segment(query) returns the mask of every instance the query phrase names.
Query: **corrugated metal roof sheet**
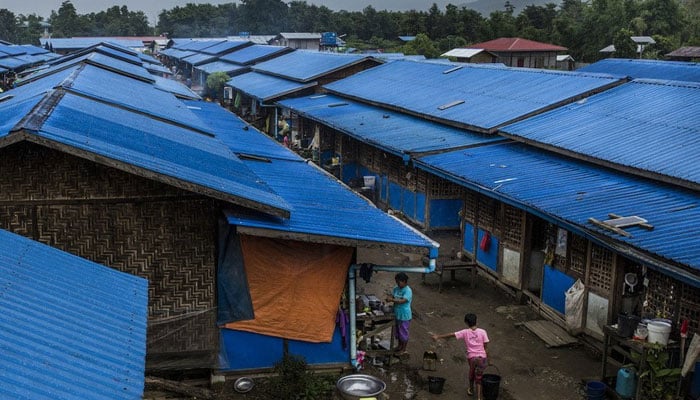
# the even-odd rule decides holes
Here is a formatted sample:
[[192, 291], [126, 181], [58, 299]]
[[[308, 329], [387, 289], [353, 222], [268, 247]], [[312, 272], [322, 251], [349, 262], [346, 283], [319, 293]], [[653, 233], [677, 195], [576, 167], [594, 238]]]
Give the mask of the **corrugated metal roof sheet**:
[[417, 231], [377, 208], [366, 199], [345, 187], [340, 186], [336, 179], [313, 165], [300, 161], [273, 160], [269, 162], [245, 160], [245, 164], [265, 181], [292, 205], [292, 212], [290, 218], [286, 220], [259, 215], [244, 215], [228, 214], [229, 223], [239, 226], [305, 234], [335, 237], [358, 242], [376, 242], [436, 249], [439, 245]]
[[126, 62], [130, 63], [134, 65], [142, 65], [142, 60], [135, 53], [123, 51], [126, 50], [121, 48], [116, 48], [104, 45], [97, 45], [90, 49], [90, 52], [98, 52]]
[[700, 63], [673, 61], [652, 60], [640, 59], [623, 59], [607, 58], [578, 69], [578, 71], [586, 72], [607, 73], [627, 76], [633, 78], [644, 78], [700, 82]]
[[[487, 194], [516, 202], [573, 225], [611, 241], [628, 244], [644, 252], [656, 255], [658, 259], [671, 260], [694, 270], [700, 270], [700, 247], [697, 237], [697, 227], [700, 223], [700, 195], [696, 192], [673, 187], [538, 150], [524, 144], [508, 143], [462, 150], [422, 157], [416, 161], [420, 167]], [[590, 224], [588, 218], [607, 219], [609, 213], [625, 216], [640, 216], [655, 228], [649, 231], [635, 226], [626, 229], [633, 237], [625, 237]], [[696, 284], [700, 282], [695, 275]]]
[[7, 45], [0, 43], [0, 52], [10, 55], [15, 56], [28, 53], [26, 49], [20, 46], [12, 45]]
[[[34, 55], [41, 54], [49, 53], [49, 50], [47, 50], [41, 47], [29, 44], [25, 44], [23, 45], [18, 45], [16, 46], [28, 54]], [[2, 51], [2, 49], [0, 46], [0, 51]]]
[[200, 96], [189, 88], [178, 81], [174, 80], [170, 78], [166, 78], [158, 76], [154, 76], [155, 80], [154, 86], [158, 89], [168, 92], [178, 97], [185, 99], [201, 99], [201, 96]]
[[479, 145], [505, 139], [491, 135], [487, 136], [455, 128], [372, 106], [349, 101], [332, 95], [318, 95], [284, 100], [277, 103], [283, 107], [288, 108], [301, 115], [339, 130], [358, 140], [383, 149], [401, 157], [409, 154], [442, 150]]
[[[289, 220], [257, 214], [245, 215], [229, 214], [229, 222], [241, 226], [279, 231], [332, 237], [361, 242], [378, 242], [434, 249], [438, 245], [414, 229], [388, 215], [346, 187], [340, 185], [337, 180], [300, 157], [273, 139], [252, 128], [244, 129], [245, 124], [233, 114], [213, 103], [186, 101], [187, 106], [196, 108], [195, 112], [210, 124], [219, 139], [228, 145], [233, 152], [242, 156], [243, 163], [289, 203], [292, 211]], [[247, 158], [243, 155], [255, 156], [257, 160]]]
[[459, 48], [456, 48], [442, 54], [441, 53], [441, 57], [449, 57], [466, 58], [470, 58], [478, 54], [482, 53], [486, 53], [493, 54], [484, 49]]
[[252, 155], [257, 157], [279, 159], [294, 161], [301, 161], [300, 156], [281, 145], [278, 141], [256, 130], [251, 128], [234, 114], [213, 102], [191, 101], [183, 101], [194, 114], [207, 123], [218, 138], [237, 155]]
[[0, 67], [3, 67], [7, 69], [12, 70], [18, 69], [26, 66], [30, 66], [31, 62], [27, 61], [27, 60], [16, 57], [4, 57], [0, 59]]
[[[72, 80], [67, 80], [63, 85], [68, 90], [138, 112], [180, 124], [187, 127], [207, 132], [207, 125], [185, 108], [179, 100], [174, 97], [168, 90], [158, 90], [153, 84], [132, 79], [127, 79], [122, 75], [101, 69], [87, 64]], [[120, 90], [105, 90], [105, 88], [116, 88]], [[154, 79], [165, 80], [151, 75]], [[174, 82], [181, 87], [182, 85]]]
[[262, 59], [266, 59], [292, 51], [290, 48], [282, 46], [258, 45], [252, 45], [220, 57], [220, 60], [232, 62], [241, 65], [250, 65]]
[[188, 50], [172, 49], [170, 49], [166, 55], [172, 58], [177, 59], [181, 59], [197, 54], [196, 52]]
[[268, 186], [249, 170], [227, 149], [216, 139], [139, 114], [70, 94], [66, 94], [52, 111], [49, 117], [36, 131], [36, 135], [54, 142], [120, 162], [124, 166], [136, 166], [145, 171], [150, 171], [162, 177], [169, 183], [181, 187], [178, 182], [187, 182], [195, 192], [202, 192], [238, 204], [250, 207], [256, 204], [263, 204], [275, 209], [288, 210], [286, 202], [270, 190]]
[[260, 72], [302, 82], [307, 82], [331, 73], [357, 64], [371, 58], [366, 55], [361, 55], [338, 53], [320, 52], [298, 50], [252, 66], [253, 71]]
[[193, 40], [182, 44], [177, 46], [180, 49], [193, 51], [198, 52], [203, 51], [203, 50], [219, 44], [225, 41], [225, 39], [214, 39], [210, 40]]
[[217, 57], [209, 54], [201, 53], [197, 53], [190, 56], [180, 59], [182, 61], [194, 66], [205, 63], [210, 62], [217, 59]]
[[427, 62], [414, 62], [397, 60], [361, 72], [324, 86], [329, 91], [345, 96], [355, 98], [448, 123], [476, 130], [493, 132], [497, 127], [573, 99], [595, 90], [599, 90], [622, 82], [624, 78], [601, 74], [589, 74], [525, 68], [507, 68], [482, 64], [442, 64]]
[[220, 55], [231, 51], [237, 48], [241, 48], [249, 45], [252, 43], [249, 41], [228, 41], [228, 40], [202, 50], [203, 53], [214, 55]]
[[195, 69], [210, 74], [214, 72], [224, 72], [228, 74], [243, 72], [249, 69], [249, 67], [235, 64], [221, 60], [218, 60], [213, 62], [196, 66]]
[[148, 302], [148, 280], [114, 270], [5, 231], [0, 231], [0, 327], [0, 339], [3, 349], [0, 367], [0, 399], [137, 399], [142, 397], [144, 388]]
[[172, 71], [161, 64], [154, 64], [146, 62], [145, 62], [141, 65], [152, 74], [160, 74], [173, 75]]
[[321, 39], [321, 34], [319, 33], [305, 32], [283, 32], [278, 35], [287, 39], [304, 39], [306, 40]]
[[118, 46], [128, 48], [143, 48], [144, 46], [143, 42], [139, 40], [120, 39], [105, 37], [85, 37], [81, 38], [47, 38], [42, 41], [42, 47], [45, 43], [49, 43], [54, 50], [80, 49], [103, 43], [112, 43]]
[[580, 101], [502, 128], [503, 133], [544, 145], [557, 151], [575, 154], [639, 171], [657, 174], [692, 183], [691, 187], [700, 188], [700, 164], [696, 162], [700, 149], [700, 83], [669, 81], [636, 80]]
[[311, 87], [316, 86], [316, 82], [302, 83], [254, 72], [249, 72], [232, 78], [225, 84], [242, 92], [251, 97], [264, 101], [269, 101]]
[[535, 41], [516, 37], [503, 37], [484, 42], [470, 45], [467, 47], [485, 49], [490, 51], [505, 52], [549, 52], [564, 51], [568, 49], [565, 47]]

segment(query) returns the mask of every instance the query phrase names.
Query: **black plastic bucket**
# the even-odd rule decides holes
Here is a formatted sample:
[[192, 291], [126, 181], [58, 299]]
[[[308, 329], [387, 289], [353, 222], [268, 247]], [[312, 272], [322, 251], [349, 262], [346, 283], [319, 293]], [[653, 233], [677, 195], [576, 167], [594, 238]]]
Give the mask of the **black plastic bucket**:
[[633, 315], [629, 315], [621, 312], [618, 316], [618, 335], [619, 335], [625, 338], [628, 338], [632, 337], [634, 332], [638, 325], [640, 321], [640, 317]]
[[482, 386], [483, 396], [484, 400], [497, 400], [499, 394], [499, 390], [501, 378], [500, 374], [482, 374]]
[[442, 393], [445, 380], [445, 378], [439, 377], [430, 376], [428, 378], [428, 382], [429, 386], [428, 388], [430, 393], [435, 394], [440, 394]]

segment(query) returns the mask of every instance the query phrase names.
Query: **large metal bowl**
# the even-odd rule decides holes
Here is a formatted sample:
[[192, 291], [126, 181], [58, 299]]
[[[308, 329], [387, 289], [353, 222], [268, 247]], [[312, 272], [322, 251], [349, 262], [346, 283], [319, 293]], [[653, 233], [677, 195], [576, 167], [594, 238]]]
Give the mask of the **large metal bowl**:
[[382, 393], [386, 388], [385, 382], [373, 376], [362, 374], [352, 374], [340, 378], [336, 383], [336, 387], [341, 396], [345, 400], [357, 400], [368, 397], [375, 397]]

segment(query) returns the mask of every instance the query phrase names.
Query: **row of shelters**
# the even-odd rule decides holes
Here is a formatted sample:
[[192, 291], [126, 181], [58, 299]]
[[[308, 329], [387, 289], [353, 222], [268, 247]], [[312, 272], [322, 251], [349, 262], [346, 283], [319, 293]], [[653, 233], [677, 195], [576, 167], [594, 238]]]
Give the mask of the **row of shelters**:
[[[584, 312], [574, 330], [603, 341], [606, 326], [616, 323], [620, 312], [672, 320], [676, 339], [683, 320], [689, 321], [691, 334], [700, 330], [700, 250], [691, 225], [699, 221], [697, 182], [692, 160], [697, 152], [692, 132], [697, 131], [700, 67], [695, 63], [608, 59], [580, 71], [570, 72], [504, 66], [397, 60], [378, 64], [346, 78], [314, 87], [314, 94], [305, 95], [300, 91], [269, 91], [269, 86], [237, 76], [228, 82], [234, 93], [246, 94], [253, 102], [291, 118], [292, 134], [308, 139], [319, 155], [311, 158], [349, 185], [369, 175], [376, 183], [373, 200], [428, 233], [439, 230], [460, 230], [462, 239], [461, 257], [514, 293], [524, 295], [549, 317], [564, 326], [566, 291], [579, 279], [586, 286]], [[322, 63], [309, 56], [304, 63], [274, 63], [282, 70], [255, 69], [251, 74], [284, 79], [290, 84]], [[623, 279], [631, 274], [644, 284], [634, 290]], [[230, 108], [245, 112], [236, 102]]]
[[[235, 371], [271, 368], [287, 353], [304, 357], [312, 365], [345, 367], [355, 360], [356, 345], [336, 321], [339, 314], [348, 315], [350, 334], [354, 335], [355, 314], [354, 287], [358, 247], [381, 247], [414, 253], [432, 260], [426, 267], [375, 265], [375, 270], [430, 273], [434, 268], [440, 245], [403, 221], [389, 215], [327, 173], [215, 103], [203, 101], [188, 88], [162, 76], [156, 59], [144, 64], [144, 55], [114, 43], [100, 43], [56, 59], [24, 76], [0, 100], [0, 145], [3, 167], [0, 213], [1, 246], [22, 249], [20, 265], [9, 259], [6, 268], [32, 268], [7, 275], [5, 287], [27, 285], [27, 275], [33, 275], [33, 287], [51, 286], [56, 295], [79, 288], [80, 298], [61, 298], [61, 308], [42, 307], [51, 297], [22, 298], [27, 305], [19, 313], [12, 301], [1, 303], [8, 327], [16, 324], [27, 329], [6, 331], [5, 342], [17, 345], [17, 356], [6, 360], [5, 377], [18, 385], [2, 386], [0, 392], [14, 398], [18, 389], [26, 398], [41, 398], [47, 389], [40, 385], [18, 386], [34, 373], [52, 377], [54, 398], [85, 398], [79, 388], [87, 385], [64, 371], [113, 369], [101, 375], [106, 384], [91, 388], [93, 397], [134, 398], [143, 390], [144, 374], [177, 370]], [[35, 342], [56, 350], [37, 360], [19, 348], [33, 348]], [[67, 350], [75, 341], [80, 336], [89, 358]], [[80, 324], [60, 317], [82, 315]], [[111, 306], [94, 299], [85, 304], [86, 297], [95, 294]], [[88, 288], [94, 278], [102, 284]], [[123, 366], [115, 369], [113, 359]]]

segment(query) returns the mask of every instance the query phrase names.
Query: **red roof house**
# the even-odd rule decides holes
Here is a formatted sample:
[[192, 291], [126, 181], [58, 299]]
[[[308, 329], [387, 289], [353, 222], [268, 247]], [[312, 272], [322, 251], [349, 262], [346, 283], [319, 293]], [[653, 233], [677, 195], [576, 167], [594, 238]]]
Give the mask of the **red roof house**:
[[498, 56], [498, 61], [510, 66], [519, 67], [542, 68], [557, 68], [556, 57], [560, 52], [569, 50], [565, 47], [530, 40], [521, 38], [499, 38], [490, 41], [469, 45], [468, 48], [479, 49], [483, 49], [495, 54]]

